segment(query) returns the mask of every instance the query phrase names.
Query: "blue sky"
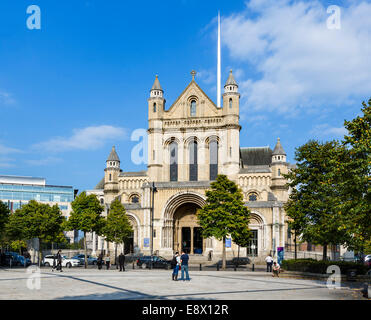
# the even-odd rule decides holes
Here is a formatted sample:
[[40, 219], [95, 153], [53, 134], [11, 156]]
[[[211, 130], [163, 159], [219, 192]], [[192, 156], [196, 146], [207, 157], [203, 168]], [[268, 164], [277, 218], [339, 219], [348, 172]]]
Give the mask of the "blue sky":
[[[216, 1], [135, 1], [71, 0], [67, 1], [35, 0], [2, 0], [0, 11], [0, 174], [46, 177], [48, 184], [71, 185], [80, 190], [93, 188], [102, 177], [106, 159], [112, 146], [116, 146], [123, 171], [144, 170], [146, 165], [135, 165], [131, 160], [130, 151], [137, 142], [129, 141], [133, 130], [147, 127], [147, 99], [156, 74], [158, 74], [169, 107], [191, 80], [190, 71], [194, 68], [198, 73], [195, 80], [216, 103], [216, 49], [217, 11], [221, 10], [222, 24], [222, 83], [226, 81], [229, 69], [233, 68], [241, 94], [241, 146], [273, 146], [279, 136], [288, 156], [288, 161], [293, 162], [295, 148], [312, 138], [325, 140], [341, 138], [344, 133], [343, 122], [359, 115], [362, 101], [371, 98], [371, 1], [290, 1], [286, 0]], [[29, 30], [26, 25], [26, 8], [34, 3], [41, 8], [41, 30]], [[325, 11], [329, 5], [338, 5], [341, 9], [341, 29], [329, 30], [325, 24], [330, 14]]]

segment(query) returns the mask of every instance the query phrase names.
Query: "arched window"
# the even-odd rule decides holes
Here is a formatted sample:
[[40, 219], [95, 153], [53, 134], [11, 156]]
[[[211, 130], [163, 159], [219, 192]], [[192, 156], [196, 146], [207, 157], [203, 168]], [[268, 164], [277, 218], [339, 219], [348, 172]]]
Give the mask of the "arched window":
[[281, 171], [282, 170], [278, 169], [278, 176], [281, 176]]
[[113, 180], [112, 179], [112, 175], [110, 173], [109, 175], [109, 181]]
[[212, 140], [209, 144], [210, 160], [210, 167], [209, 165], [210, 171], [210, 180], [216, 180], [218, 173], [218, 143], [216, 140]]
[[174, 140], [170, 145], [170, 181], [178, 181], [178, 146], [176, 142]]
[[156, 103], [154, 103], [153, 106], [153, 112], [156, 113]]
[[232, 108], [233, 104], [233, 101], [231, 97], [229, 100], [229, 108]]
[[104, 199], [102, 198], [101, 197], [100, 202], [103, 206], [104, 202]]
[[192, 141], [189, 145], [189, 172], [190, 172], [189, 176], [189, 180], [192, 181], [197, 181], [198, 179], [198, 169], [197, 150], [197, 141]]
[[192, 116], [196, 116], [196, 101], [194, 100], [191, 101], [190, 111], [190, 115]]
[[249, 201], [257, 201], [257, 194], [255, 193], [250, 193], [249, 196]]

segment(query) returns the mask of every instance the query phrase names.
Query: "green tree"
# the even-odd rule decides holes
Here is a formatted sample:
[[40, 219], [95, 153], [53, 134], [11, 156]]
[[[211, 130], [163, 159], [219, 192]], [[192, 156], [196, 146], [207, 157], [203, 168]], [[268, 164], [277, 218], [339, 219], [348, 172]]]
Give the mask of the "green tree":
[[[32, 199], [28, 204], [22, 206], [22, 208], [18, 209], [12, 214], [10, 216], [6, 226], [6, 232], [11, 240], [30, 240], [34, 238], [39, 238], [39, 247], [42, 248], [42, 243], [50, 243], [59, 239], [63, 234], [63, 230], [62, 226], [65, 219], [62, 215], [60, 208], [56, 205], [52, 206], [40, 203]], [[40, 249], [39, 254], [39, 264], [41, 263], [42, 257], [42, 252]]]
[[313, 140], [296, 149], [295, 157], [298, 165], [285, 176], [289, 180], [288, 185], [293, 189], [286, 207], [287, 215], [293, 220], [288, 222], [296, 232], [301, 232], [302, 240], [323, 246], [323, 259], [327, 258], [327, 249], [328, 245], [332, 245], [343, 244], [346, 238], [346, 228], [344, 228], [343, 220], [339, 206], [342, 200], [340, 196], [339, 186], [341, 179], [337, 169], [339, 165], [339, 159], [343, 159], [346, 155], [346, 151], [344, 147], [336, 141], [321, 143]]
[[371, 208], [371, 121], [371, 98], [368, 103], [362, 102], [362, 114], [351, 121], [345, 121], [344, 125], [348, 132], [344, 137], [343, 144], [347, 147], [348, 156], [347, 161], [344, 161], [339, 167], [339, 171], [342, 178], [341, 190], [342, 194], [341, 211], [343, 212], [344, 222], [348, 232], [347, 246], [359, 252], [364, 253], [366, 248], [366, 244], [370, 242], [371, 238], [371, 220], [370, 216]]
[[107, 217], [105, 225], [103, 229], [103, 234], [105, 237], [106, 241], [113, 242], [115, 243], [115, 264], [117, 259], [117, 247], [118, 243], [122, 243], [129, 238], [133, 231], [132, 227], [126, 214], [125, 208], [120, 201], [116, 198], [115, 200], [111, 202], [110, 207], [109, 213]]
[[223, 241], [223, 259], [222, 267], [224, 271], [226, 267], [226, 258], [225, 243], [226, 237], [230, 235], [236, 239], [240, 239], [247, 235], [250, 213], [249, 209], [244, 205], [242, 192], [234, 182], [230, 180], [224, 175], [218, 175], [217, 180], [211, 183], [211, 189], [206, 192], [206, 204], [203, 208], [198, 210], [197, 215], [198, 222], [202, 229], [202, 233], [204, 237], [213, 237]]
[[87, 254], [86, 237], [86, 233], [95, 232], [98, 234], [101, 234], [105, 224], [105, 219], [101, 215], [104, 209], [95, 195], [91, 195], [87, 196], [85, 191], [81, 193], [81, 194], [77, 196], [71, 204], [72, 211], [68, 220], [65, 226], [65, 230], [81, 230], [84, 234], [85, 267], [87, 269]]
[[0, 245], [4, 244], [6, 242], [5, 235], [5, 227], [7, 222], [9, 218], [10, 212], [7, 205], [1, 201], [0, 202]]

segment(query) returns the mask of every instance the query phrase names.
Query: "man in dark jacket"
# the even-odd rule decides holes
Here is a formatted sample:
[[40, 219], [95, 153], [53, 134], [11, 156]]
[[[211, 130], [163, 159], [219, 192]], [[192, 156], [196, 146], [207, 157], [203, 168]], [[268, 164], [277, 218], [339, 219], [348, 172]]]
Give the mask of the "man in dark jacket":
[[122, 252], [119, 256], [118, 261], [119, 259], [120, 270], [118, 271], [125, 271], [125, 265], [124, 267], [125, 260], [125, 256]]
[[57, 260], [57, 270], [61, 271], [60, 272], [64, 271], [62, 269], [62, 259], [61, 250], [58, 250], [58, 252], [56, 256]]

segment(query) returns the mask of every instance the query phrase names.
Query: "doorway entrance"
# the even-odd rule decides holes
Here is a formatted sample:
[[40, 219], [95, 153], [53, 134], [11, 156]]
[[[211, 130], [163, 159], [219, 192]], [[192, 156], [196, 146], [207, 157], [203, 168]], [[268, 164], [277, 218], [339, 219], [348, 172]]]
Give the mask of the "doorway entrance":
[[201, 229], [197, 222], [196, 211], [200, 208], [198, 205], [191, 203], [187, 203], [182, 205], [175, 211], [174, 216], [174, 231], [173, 240], [174, 238], [173, 249], [175, 251], [184, 251], [191, 254], [202, 254], [205, 249], [205, 242], [201, 234]]

